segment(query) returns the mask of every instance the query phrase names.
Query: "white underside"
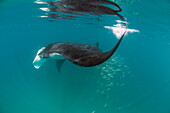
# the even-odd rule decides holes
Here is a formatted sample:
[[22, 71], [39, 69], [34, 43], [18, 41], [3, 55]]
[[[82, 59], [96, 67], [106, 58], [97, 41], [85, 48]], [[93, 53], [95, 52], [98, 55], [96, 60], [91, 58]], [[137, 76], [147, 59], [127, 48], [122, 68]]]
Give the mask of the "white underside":
[[33, 63], [33, 66], [37, 69], [38, 69], [49, 59], [64, 59], [66, 58], [61, 55], [57, 53], [53, 53], [49, 55], [51, 56], [48, 58], [43, 58], [38, 55], [38, 54], [44, 50], [46, 48], [44, 47], [43, 47], [39, 50], [38, 51], [32, 63]]

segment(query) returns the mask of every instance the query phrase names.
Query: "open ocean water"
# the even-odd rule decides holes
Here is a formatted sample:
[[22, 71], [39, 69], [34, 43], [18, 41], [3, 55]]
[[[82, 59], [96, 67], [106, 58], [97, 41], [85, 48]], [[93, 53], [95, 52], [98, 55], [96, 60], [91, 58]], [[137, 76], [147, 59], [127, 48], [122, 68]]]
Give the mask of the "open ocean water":
[[99, 44], [99, 48], [104, 51], [108, 51], [113, 47], [117, 40], [115, 34], [113, 34], [112, 30], [101, 27], [115, 20], [113, 15], [113, 20], [105, 17], [106, 21], [100, 21], [84, 19], [77, 20], [65, 19], [59, 19], [55, 21], [48, 21], [48, 18], [43, 18], [39, 17], [45, 14], [45, 12], [39, 9], [46, 6], [38, 4], [31, 0], [0, 0], [0, 113], [170, 113], [170, 26], [170, 0], [115, 0], [115, 3], [119, 4], [123, 10], [120, 14], [126, 18], [128, 23], [128, 29], [134, 29], [139, 30], [139, 32], [129, 33], [126, 35], [117, 51], [109, 60], [102, 64], [94, 67], [87, 68], [77, 66], [68, 61], [65, 62], [62, 67], [61, 72], [57, 72], [56, 65], [54, 60], [50, 60], [43, 65], [40, 69], [35, 69], [32, 64], [32, 62], [38, 50], [45, 45], [56, 42], [74, 42], [94, 45], [97, 41]]

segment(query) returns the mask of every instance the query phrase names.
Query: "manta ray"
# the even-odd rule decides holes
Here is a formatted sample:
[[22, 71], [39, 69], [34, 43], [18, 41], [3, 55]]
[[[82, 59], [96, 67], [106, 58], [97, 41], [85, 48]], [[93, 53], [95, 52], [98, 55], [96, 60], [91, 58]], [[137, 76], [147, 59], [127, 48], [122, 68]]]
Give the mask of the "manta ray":
[[79, 66], [88, 67], [90, 67], [98, 65], [104, 62], [110, 58], [112, 56], [119, 46], [126, 32], [127, 31], [125, 31], [117, 43], [110, 51], [104, 52], [98, 48], [98, 43], [94, 45], [92, 45], [84, 44], [63, 42], [59, 43], [54, 43], [50, 44], [45, 47], [43, 47], [39, 50], [38, 51], [35, 58], [33, 62], [34, 67], [38, 69], [42, 66], [42, 64], [48, 60], [49, 59], [56, 59], [57, 69], [60, 73], [61, 67], [63, 63], [66, 59]]

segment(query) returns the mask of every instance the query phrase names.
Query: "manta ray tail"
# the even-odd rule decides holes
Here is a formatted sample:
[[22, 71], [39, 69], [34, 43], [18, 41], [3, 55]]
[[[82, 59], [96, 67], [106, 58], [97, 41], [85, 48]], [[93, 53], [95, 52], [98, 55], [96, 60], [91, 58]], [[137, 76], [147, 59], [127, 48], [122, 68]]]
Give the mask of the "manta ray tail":
[[116, 45], [115, 45], [113, 49], [107, 52], [102, 56], [104, 60], [103, 59], [103, 63], [105, 61], [112, 56], [119, 46], [127, 31], [127, 29], [120, 38]]
[[119, 46], [127, 31], [128, 30], [124, 31], [123, 35], [121, 36], [119, 40], [115, 46], [111, 51], [112, 55], [114, 53]]

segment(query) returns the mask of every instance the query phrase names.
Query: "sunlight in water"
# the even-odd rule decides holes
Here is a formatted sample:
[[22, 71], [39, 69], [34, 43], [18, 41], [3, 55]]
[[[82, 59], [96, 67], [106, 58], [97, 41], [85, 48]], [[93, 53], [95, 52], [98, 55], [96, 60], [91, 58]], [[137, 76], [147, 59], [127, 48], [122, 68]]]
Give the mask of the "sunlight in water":
[[118, 24], [111, 26], [104, 26], [104, 28], [111, 29], [113, 33], [114, 34], [115, 34], [118, 39], [121, 37], [125, 30], [127, 30], [126, 35], [129, 33], [138, 32], [140, 31], [135, 29], [129, 29], [125, 27], [127, 26], [123, 26], [121, 23], [129, 24], [126, 22], [120, 21], [118, 20], [117, 22]]
[[46, 1], [40, 0], [35, 0], [34, 3], [41, 4], [46, 4]]
[[[113, 57], [104, 63], [96, 67], [97, 69], [96, 73], [95, 71], [98, 87], [99, 88], [95, 91], [98, 93], [104, 96], [105, 96], [106, 99], [110, 99], [111, 98], [110, 96], [112, 95], [110, 95], [112, 91], [114, 91], [115, 88], [124, 88], [126, 87], [127, 79], [125, 78], [129, 77], [128, 78], [132, 77], [131, 74], [130, 70], [128, 65], [126, 65], [124, 59], [125, 61], [125, 59], [116, 54]], [[103, 104], [103, 106], [104, 108], [108, 106], [108, 104], [107, 102]]]

